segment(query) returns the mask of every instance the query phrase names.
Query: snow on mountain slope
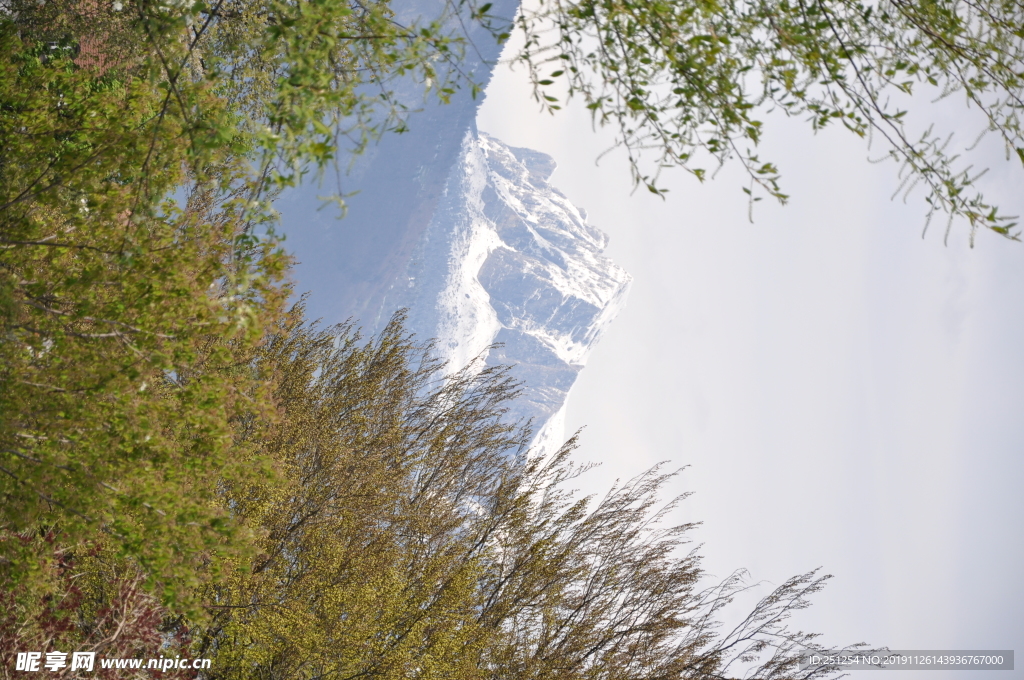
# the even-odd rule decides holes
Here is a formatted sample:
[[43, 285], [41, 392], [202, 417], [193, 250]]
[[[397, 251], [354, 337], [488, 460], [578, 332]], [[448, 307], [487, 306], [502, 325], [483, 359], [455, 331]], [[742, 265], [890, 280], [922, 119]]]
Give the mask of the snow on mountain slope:
[[437, 351], [455, 367], [463, 366], [476, 357], [484, 357], [488, 364], [512, 364], [515, 376], [527, 384], [523, 395], [513, 406], [513, 417], [534, 420], [535, 445], [549, 451], [564, 439], [564, 406], [568, 393], [596, 341], [624, 304], [632, 277], [602, 254], [608, 237], [586, 222], [586, 215], [547, 182], [556, 166], [550, 157], [538, 152], [509, 146], [471, 129], [464, 139], [459, 159], [453, 166], [437, 208], [414, 251], [404, 274], [391, 283], [377, 315], [383, 321], [395, 308], [409, 308], [409, 327], [421, 338], [437, 338]]

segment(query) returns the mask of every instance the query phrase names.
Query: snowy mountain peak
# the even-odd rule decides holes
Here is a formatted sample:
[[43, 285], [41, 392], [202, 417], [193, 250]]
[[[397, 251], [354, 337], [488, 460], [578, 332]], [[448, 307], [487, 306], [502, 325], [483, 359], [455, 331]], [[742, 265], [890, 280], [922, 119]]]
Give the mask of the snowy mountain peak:
[[594, 344], [623, 305], [632, 277], [602, 254], [608, 240], [605, 234], [587, 223], [585, 214], [547, 182], [556, 168], [552, 157], [532, 150], [510, 147], [491, 137], [471, 131], [465, 136], [458, 162], [454, 163], [438, 206], [411, 257], [404, 276], [395, 281], [383, 302], [381, 319], [394, 308], [408, 307], [410, 328], [420, 337], [437, 337], [439, 353], [455, 368], [483, 355], [488, 364], [513, 364], [515, 376], [526, 383], [525, 393], [513, 407], [515, 417], [533, 419], [539, 448], [558, 446], [564, 436], [562, 421], [567, 395]]

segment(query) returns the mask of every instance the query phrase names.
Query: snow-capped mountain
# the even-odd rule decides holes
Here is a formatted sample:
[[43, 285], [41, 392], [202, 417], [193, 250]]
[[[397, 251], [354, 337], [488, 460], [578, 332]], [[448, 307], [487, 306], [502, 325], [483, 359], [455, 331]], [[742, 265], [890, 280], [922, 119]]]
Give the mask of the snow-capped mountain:
[[632, 277], [602, 254], [608, 237], [587, 222], [586, 215], [548, 182], [556, 166], [552, 158], [536, 151], [511, 147], [472, 128], [466, 133], [457, 161], [453, 164], [435, 211], [403, 270], [384, 290], [374, 316], [378, 327], [396, 308], [409, 308], [409, 328], [423, 338], [437, 338], [437, 351], [456, 369], [483, 355], [488, 364], [511, 364], [516, 377], [525, 382], [525, 392], [513, 408], [513, 416], [533, 420], [536, 446], [549, 450], [564, 439], [564, 409], [568, 393], [597, 339], [623, 306]]
[[[513, 417], [532, 419], [539, 447], [562, 444], [565, 399], [592, 346], [623, 304], [631, 277], [601, 254], [608, 239], [548, 181], [555, 167], [551, 158], [535, 151], [513, 148], [476, 131], [474, 122], [481, 99], [473, 88], [456, 89], [447, 105], [422, 96], [423, 85], [408, 77], [387, 85], [410, 110], [406, 133], [387, 134], [350, 163], [348, 170], [327, 178], [326, 186], [307, 184], [285, 192], [277, 202], [288, 247], [296, 256], [297, 292], [312, 292], [307, 305], [309, 315], [330, 324], [352, 319], [367, 332], [379, 332], [398, 308], [409, 309], [409, 329], [423, 340], [437, 338], [437, 349], [452, 368], [461, 368], [478, 356], [493, 364], [513, 364], [515, 376], [526, 383], [526, 391], [514, 406]], [[466, 29], [473, 46], [459, 60], [457, 70], [480, 87], [486, 87], [502, 47], [488, 32], [467, 17], [450, 13], [468, 11], [436, 0], [395, 0], [396, 17], [405, 23], [438, 19], [451, 29]], [[494, 0], [490, 11], [510, 25], [520, 0]], [[345, 195], [347, 212], [343, 219], [317, 196], [338, 192]]]

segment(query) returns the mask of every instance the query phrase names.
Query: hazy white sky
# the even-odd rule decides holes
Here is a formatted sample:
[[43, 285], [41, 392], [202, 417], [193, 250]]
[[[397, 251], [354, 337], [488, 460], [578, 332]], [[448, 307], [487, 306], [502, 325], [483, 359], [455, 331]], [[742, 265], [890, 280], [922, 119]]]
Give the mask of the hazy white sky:
[[[498, 68], [478, 120], [479, 128], [507, 143], [549, 152], [560, 166], [551, 180], [612, 237], [607, 254], [636, 277], [627, 307], [594, 352], [569, 398], [568, 429], [585, 426], [582, 457], [604, 463], [591, 477], [593, 491], [661, 460], [690, 465], [674, 491], [695, 491], [679, 512], [679, 520], [704, 522], [693, 538], [704, 545], [705, 568], [721, 577], [742, 566], [766, 587], [818, 566], [836, 577], [797, 623], [824, 634], [825, 644], [867, 643], [905, 649], [1024, 649], [1024, 588], [1020, 574], [1024, 558], [1024, 439], [1024, 246], [981, 233], [972, 251], [962, 225], [942, 244], [943, 224], [935, 223], [924, 240], [922, 194], [913, 194], [908, 205], [889, 200], [897, 184], [894, 164], [869, 165], [864, 144], [839, 130], [814, 137], [801, 123], [773, 119], [763, 156], [779, 163], [792, 202], [785, 208], [762, 201], [750, 225], [736, 167], [704, 186], [681, 174], [671, 178], [668, 201], [632, 190], [623, 156], [613, 153], [594, 165], [611, 136], [592, 132], [587, 115], [576, 106], [556, 117], [539, 114], [521, 74]], [[1020, 168], [1002, 167], [989, 174], [990, 185], [1010, 214], [1024, 213]]]

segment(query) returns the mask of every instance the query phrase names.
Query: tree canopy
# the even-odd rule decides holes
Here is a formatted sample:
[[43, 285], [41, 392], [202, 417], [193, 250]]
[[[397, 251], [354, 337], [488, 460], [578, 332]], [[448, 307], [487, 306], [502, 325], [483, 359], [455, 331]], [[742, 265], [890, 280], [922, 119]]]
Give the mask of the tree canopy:
[[[263, 325], [276, 314], [285, 294], [278, 284], [286, 261], [270, 240], [260, 241], [251, 234], [261, 217], [246, 208], [245, 168], [229, 154], [213, 148], [193, 155], [180, 142], [183, 120], [160, 114], [167, 91], [149, 79], [79, 67], [61, 39], [45, 41], [8, 19], [0, 21], [0, 245], [0, 306], [4, 338], [0, 346], [0, 485], [2, 530], [16, 534], [59, 523], [66, 537], [112, 536], [118, 549], [141, 560], [151, 578], [178, 592], [189, 584], [180, 563], [233, 533], [225, 512], [213, 503], [214, 481], [205, 477], [208, 469], [233, 469], [228, 422], [244, 413], [265, 409], [250, 378], [224, 368], [233, 364], [227, 339], [242, 347], [257, 342]], [[37, 558], [9, 535], [0, 544], [0, 566], [15, 575], [31, 575], [25, 565]]]

